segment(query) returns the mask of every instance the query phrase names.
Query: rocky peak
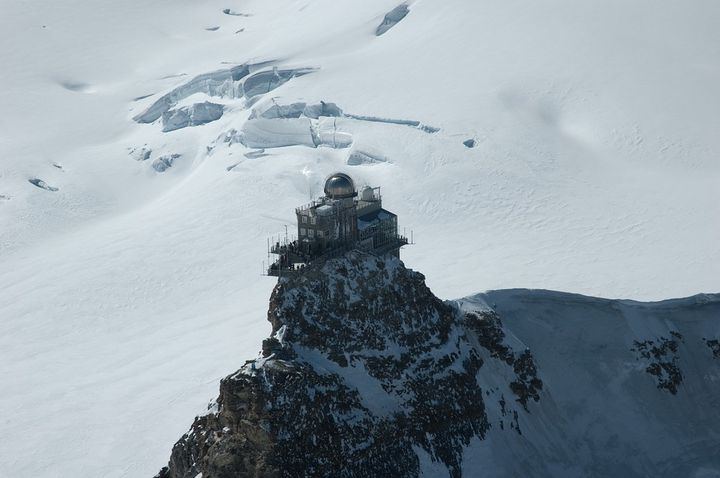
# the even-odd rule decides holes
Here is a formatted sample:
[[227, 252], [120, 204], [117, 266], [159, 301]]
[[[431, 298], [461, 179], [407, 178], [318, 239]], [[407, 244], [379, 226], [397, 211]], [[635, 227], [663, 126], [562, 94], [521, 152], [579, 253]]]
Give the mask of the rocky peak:
[[[268, 319], [272, 325], [272, 335], [263, 342], [261, 355], [221, 382], [218, 400], [205, 416], [197, 417], [189, 432], [174, 446], [169, 466], [161, 471], [160, 477], [182, 478], [248, 477], [317, 476], [418, 476], [422, 460], [444, 467], [452, 477], [462, 476], [463, 450], [473, 438], [483, 439], [490, 425], [477, 375], [484, 363], [482, 355], [508, 370], [508, 390], [516, 394], [518, 403], [527, 410], [528, 399], [538, 400], [542, 385], [529, 350], [516, 354], [505, 342], [500, 319], [489, 310], [463, 310], [434, 296], [425, 284], [424, 275], [405, 268], [401, 260], [353, 251], [341, 257], [316, 262], [297, 275], [281, 278], [271, 295]], [[509, 428], [521, 433], [516, 409], [501, 395], [496, 395]]]

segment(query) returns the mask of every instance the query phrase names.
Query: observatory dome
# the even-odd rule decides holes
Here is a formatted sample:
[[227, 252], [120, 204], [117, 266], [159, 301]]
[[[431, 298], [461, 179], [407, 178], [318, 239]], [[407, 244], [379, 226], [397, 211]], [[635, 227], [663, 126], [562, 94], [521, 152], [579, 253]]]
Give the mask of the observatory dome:
[[341, 173], [335, 173], [328, 177], [326, 181], [324, 191], [326, 196], [330, 198], [337, 199], [356, 197], [357, 193], [353, 181], [347, 174]]

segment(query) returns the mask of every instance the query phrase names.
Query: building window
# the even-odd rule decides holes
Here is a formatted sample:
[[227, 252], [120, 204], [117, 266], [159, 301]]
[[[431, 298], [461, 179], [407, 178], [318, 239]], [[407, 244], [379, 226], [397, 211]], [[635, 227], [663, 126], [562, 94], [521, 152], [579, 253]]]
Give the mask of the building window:
[[307, 216], [302, 216], [302, 223], [307, 223]]
[[317, 232], [317, 236], [318, 238], [322, 238], [323, 236], [323, 231], [318, 230]]
[[315, 237], [314, 236], [314, 230], [312, 229], [308, 229], [308, 236], [311, 238]]
[[300, 228], [300, 234], [301, 236], [305, 236], [306, 234], [306, 229], [304, 228]]
[[310, 219], [311, 224], [315, 225], [316, 223], [316, 217], [312, 216]]

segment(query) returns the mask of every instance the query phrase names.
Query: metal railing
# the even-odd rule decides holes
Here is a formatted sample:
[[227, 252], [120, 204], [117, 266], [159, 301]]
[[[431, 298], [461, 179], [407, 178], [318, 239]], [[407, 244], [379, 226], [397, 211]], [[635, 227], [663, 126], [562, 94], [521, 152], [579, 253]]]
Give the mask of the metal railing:
[[283, 275], [290, 275], [301, 271], [307, 267], [312, 262], [320, 259], [325, 260], [338, 257], [352, 250], [361, 250], [377, 255], [381, 255], [409, 244], [407, 237], [396, 234], [395, 236], [372, 248], [366, 249], [359, 247], [359, 242], [354, 242], [342, 245], [315, 255], [308, 254], [291, 247], [291, 244], [297, 243], [283, 244], [277, 243], [271, 248], [271, 252], [275, 254], [288, 255], [292, 253], [306, 262], [290, 262], [289, 257], [284, 260], [282, 256], [278, 260], [271, 264], [267, 270], [267, 275], [279, 277]]

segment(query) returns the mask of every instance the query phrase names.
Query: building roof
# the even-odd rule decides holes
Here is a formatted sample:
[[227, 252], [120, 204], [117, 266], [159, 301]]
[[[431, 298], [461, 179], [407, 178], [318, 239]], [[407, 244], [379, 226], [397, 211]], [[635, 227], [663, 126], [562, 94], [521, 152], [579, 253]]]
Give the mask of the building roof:
[[334, 210], [332, 206], [327, 204], [321, 204], [315, 208], [317, 214], [323, 216], [331, 214]]
[[381, 208], [369, 213], [362, 216], [359, 216], [357, 220], [358, 224], [358, 230], [363, 230], [373, 225], [391, 218], [397, 217], [395, 214]]

